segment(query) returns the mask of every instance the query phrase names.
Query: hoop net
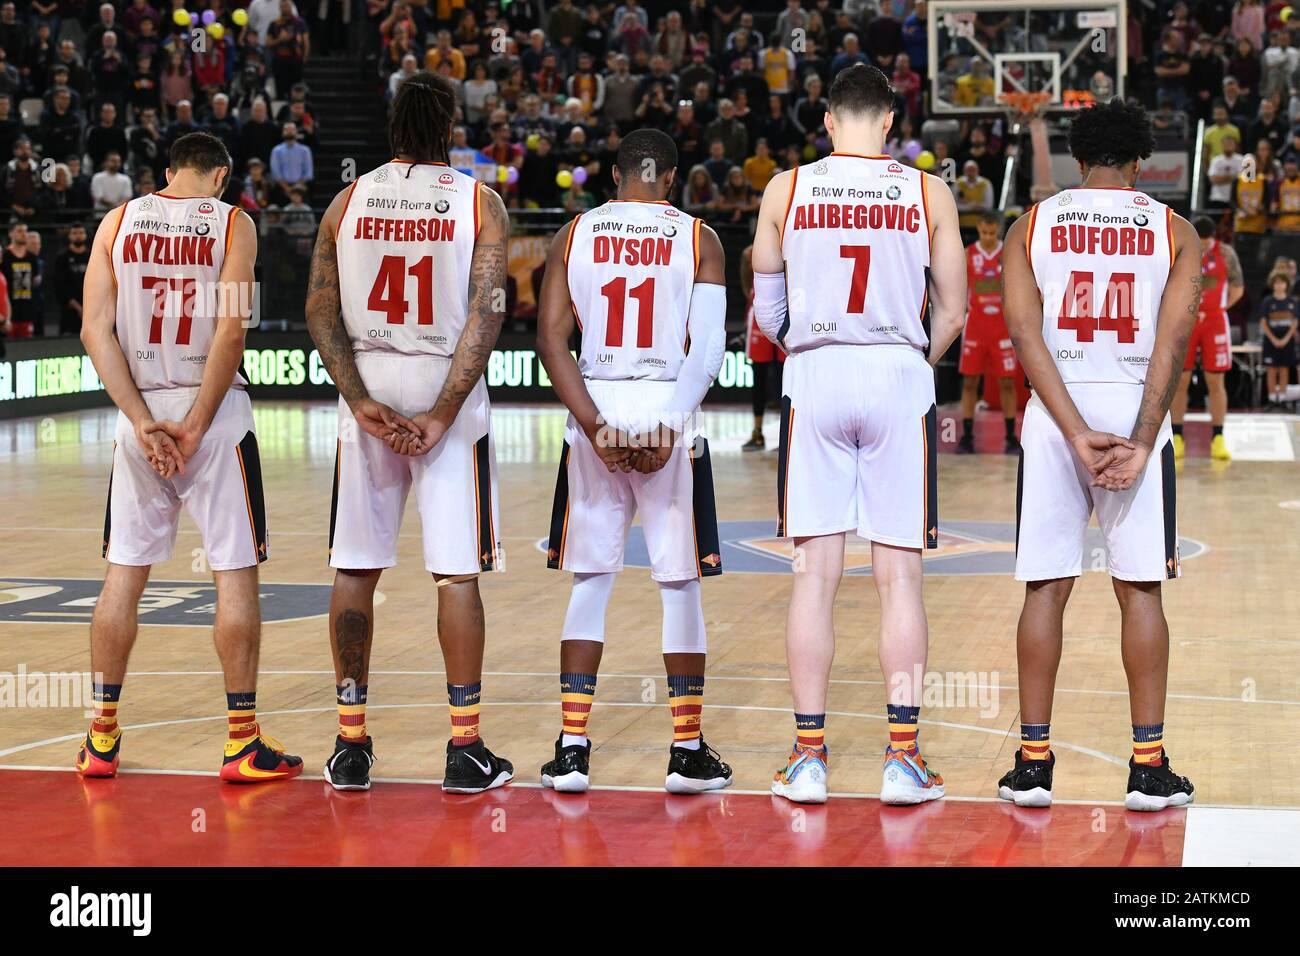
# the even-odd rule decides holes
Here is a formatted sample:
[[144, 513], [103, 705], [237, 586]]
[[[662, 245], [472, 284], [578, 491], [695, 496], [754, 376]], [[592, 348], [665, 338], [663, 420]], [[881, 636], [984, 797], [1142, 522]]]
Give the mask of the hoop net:
[[997, 99], [1007, 108], [1009, 112], [1017, 116], [1031, 118], [1042, 113], [1050, 103], [1051, 94], [1047, 92], [1026, 92], [1014, 91], [1000, 94]]

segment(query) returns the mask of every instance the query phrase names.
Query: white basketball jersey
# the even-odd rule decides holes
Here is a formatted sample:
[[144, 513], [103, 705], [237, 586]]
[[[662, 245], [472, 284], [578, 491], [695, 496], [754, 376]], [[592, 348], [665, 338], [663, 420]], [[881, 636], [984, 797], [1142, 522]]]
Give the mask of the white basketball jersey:
[[1032, 208], [1026, 240], [1028, 257], [1043, 301], [1043, 337], [1065, 383], [1143, 383], [1154, 344], [1159, 307], [1173, 260], [1172, 209], [1133, 188], [1079, 188], [1064, 190]]
[[406, 354], [451, 356], [467, 320], [469, 271], [479, 225], [479, 181], [442, 163], [415, 163], [393, 160], [355, 180], [337, 228], [336, 248], [343, 319], [355, 351], [379, 350]]
[[[160, 192], [127, 201], [111, 247], [111, 260], [117, 287], [116, 334], [137, 387], [142, 391], [200, 386], [223, 297], [219, 281], [238, 209], [213, 197], [177, 198]], [[237, 373], [233, 385], [242, 386], [245, 380]]]
[[931, 232], [923, 185], [925, 174], [885, 156], [873, 157], [834, 153], [814, 164], [797, 167], [782, 232], [782, 250], [786, 273], [788, 317], [779, 339], [787, 351], [794, 352], [831, 344], [906, 344], [925, 351], [929, 343], [926, 327]]
[[698, 263], [700, 221], [665, 202], [612, 200], [575, 218], [568, 238], [565, 259], [570, 298], [582, 334], [578, 363], [584, 377], [602, 380], [675, 380], [687, 349], [687, 322]]

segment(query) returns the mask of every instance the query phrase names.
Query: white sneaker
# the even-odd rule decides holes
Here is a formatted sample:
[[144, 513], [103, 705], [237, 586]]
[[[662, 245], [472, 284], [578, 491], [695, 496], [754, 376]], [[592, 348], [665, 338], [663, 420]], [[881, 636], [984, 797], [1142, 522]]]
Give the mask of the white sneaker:
[[911, 755], [906, 751], [900, 751], [887, 748], [883, 770], [880, 797], [881, 802], [888, 805], [913, 805], [942, 798], [945, 793], [942, 777], [929, 768], [919, 753]]
[[826, 802], [828, 772], [827, 768], [828, 750], [824, 745], [817, 749], [794, 747], [786, 767], [775, 775], [771, 787], [772, 793], [798, 803], [822, 804]]

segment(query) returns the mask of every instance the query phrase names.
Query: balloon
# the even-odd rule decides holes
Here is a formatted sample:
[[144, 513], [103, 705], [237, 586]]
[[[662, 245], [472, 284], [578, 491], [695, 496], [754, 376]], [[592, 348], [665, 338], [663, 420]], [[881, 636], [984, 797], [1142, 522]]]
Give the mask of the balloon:
[[246, 10], [242, 9], [236, 9], [232, 14], [232, 21], [238, 26], [246, 26], [248, 22], [248, 14]]
[[1280, 12], [1279, 17], [1282, 23], [1287, 23], [1294, 13], [1294, 8], [1291, 6], [1286, 6]]
[[922, 170], [927, 170], [933, 167], [936, 162], [936, 157], [930, 150], [923, 150], [915, 157], [915, 163], [916, 167]]
[[588, 178], [588, 173], [585, 167], [579, 166], [573, 170], [572, 175], [573, 182], [579, 185], [584, 184]]
[[507, 167], [503, 165], [498, 165], [496, 169], [496, 177], [497, 181], [502, 183], [507, 181], [508, 175]]
[[189, 24], [192, 26], [197, 26], [200, 21], [198, 13], [189, 13]]
[[574, 183], [574, 175], [568, 170], [560, 170], [556, 175], [556, 182], [558, 186], [563, 189], [569, 188]]
[[190, 14], [186, 11], [182, 9], [178, 9], [173, 12], [173, 20], [176, 25], [181, 26], [188, 26], [190, 23]]
[[508, 184], [513, 185], [519, 180], [519, 168], [510, 165], [507, 170], [507, 175], [506, 180]]
[[218, 22], [214, 22], [207, 27], [208, 34], [215, 40], [221, 40], [224, 35], [224, 26]]
[[211, 10], [205, 10], [201, 15], [201, 21], [206, 26], [211, 25], [216, 19], [216, 13]]
[[535, 150], [540, 142], [540, 135], [536, 133], [531, 133], [526, 137], [525, 144], [529, 150]]
[[916, 160], [919, 155], [922, 151], [922, 145], [920, 141], [913, 139], [907, 141], [904, 146], [903, 152], [907, 159], [912, 160]]

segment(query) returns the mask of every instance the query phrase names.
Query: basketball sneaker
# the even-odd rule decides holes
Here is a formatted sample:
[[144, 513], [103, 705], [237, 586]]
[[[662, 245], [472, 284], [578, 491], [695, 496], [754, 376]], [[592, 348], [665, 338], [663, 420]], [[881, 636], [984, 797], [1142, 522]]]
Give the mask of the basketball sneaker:
[[1175, 460], [1182, 460], [1185, 456], [1185, 442], [1183, 436], [1175, 433], [1172, 437], [1172, 442]]
[[108, 734], [89, 732], [79, 749], [75, 766], [78, 773], [83, 777], [104, 778], [115, 776], [120, 762], [120, 748], [122, 733], [120, 726], [115, 734]]
[[224, 781], [232, 783], [255, 783], [288, 779], [298, 776], [302, 772], [303, 762], [301, 757], [285, 754], [283, 745], [273, 738], [262, 734], [258, 725], [256, 734], [248, 743], [241, 745], [239, 741], [226, 741], [223, 763], [219, 776]]
[[1168, 755], [1162, 752], [1160, 764], [1140, 764], [1130, 758], [1130, 768], [1125, 805], [1127, 809], [1134, 811], [1155, 812], [1166, 808], [1185, 806], [1194, 801], [1194, 787], [1187, 777], [1177, 775], [1172, 771]]
[[828, 750], [825, 745], [819, 748], [805, 748], [796, 744], [793, 748], [786, 767], [775, 774], [771, 787], [772, 793], [798, 803], [822, 804], [827, 801]]
[[443, 790], [450, 793], [469, 794], [478, 793], [501, 786], [513, 779], [513, 765], [507, 760], [499, 758], [486, 748], [480, 738], [467, 745], [457, 747], [448, 741], [446, 756], [446, 768], [442, 785]]
[[323, 773], [324, 778], [336, 791], [365, 791], [370, 789], [369, 771], [375, 761], [372, 738], [368, 736], [362, 740], [350, 740], [340, 735], [336, 737], [336, 748], [333, 754], [324, 764]]
[[562, 734], [555, 742], [555, 758], [541, 767], [541, 782], [543, 787], [566, 793], [583, 793], [589, 789], [589, 764], [592, 746], [589, 739], [582, 745], [562, 746]]
[[1226, 461], [1231, 459], [1231, 455], [1227, 448], [1224, 435], [1221, 433], [1213, 436], [1211, 444], [1211, 458], [1215, 460]]
[[665, 784], [667, 791], [676, 794], [693, 794], [730, 787], [733, 779], [731, 767], [720, 759], [720, 754], [707, 745], [701, 736], [697, 750], [673, 745], [670, 749], [670, 757]]
[[919, 751], [903, 751], [886, 747], [880, 796], [881, 802], [888, 805], [912, 805], [943, 798], [945, 791], [942, 777], [927, 766]]
[[750, 439], [742, 445], [742, 451], [760, 451], [765, 449], [765, 437], [761, 430], [755, 429], [752, 433]]
[[964, 433], [957, 442], [955, 449], [956, 454], [974, 454], [976, 450], [974, 444], [973, 433]]
[[1006, 438], [1004, 449], [1004, 455], [1018, 455], [1022, 451], [1022, 447], [1018, 438], [1013, 435]]
[[1052, 797], [1052, 785], [1055, 757], [1050, 751], [1047, 760], [1029, 760], [1024, 758], [1022, 748], [1016, 747], [1014, 767], [999, 780], [998, 795], [1001, 799], [1014, 802], [1018, 807], [1050, 808]]

